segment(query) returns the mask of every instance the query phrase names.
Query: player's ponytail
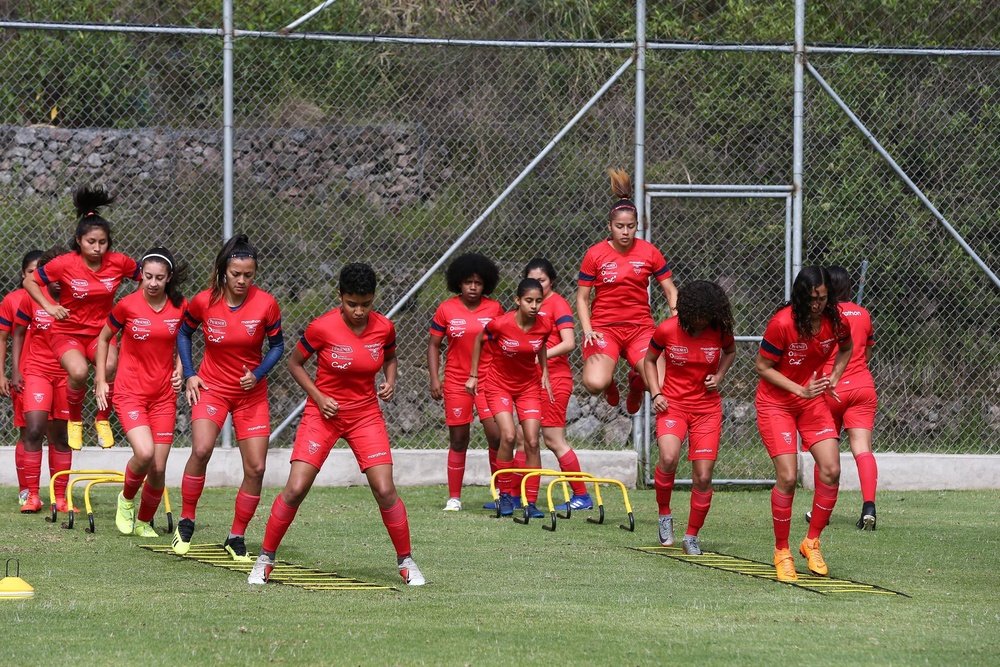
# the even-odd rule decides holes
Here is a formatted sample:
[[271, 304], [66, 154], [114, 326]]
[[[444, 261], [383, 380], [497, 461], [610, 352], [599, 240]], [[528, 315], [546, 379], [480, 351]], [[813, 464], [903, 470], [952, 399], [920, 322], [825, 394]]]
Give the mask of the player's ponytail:
[[184, 297], [180, 289], [187, 276], [187, 264], [176, 260], [171, 252], [166, 247], [153, 247], [144, 254], [139, 263], [141, 268], [150, 262], [158, 262], [168, 269], [168, 277], [165, 287], [165, 293], [173, 306], [179, 307], [183, 301]]
[[616, 200], [612, 206], [609, 213], [609, 219], [617, 210], [631, 210], [635, 215], [637, 212], [637, 207], [631, 199], [633, 192], [631, 179], [628, 173], [624, 170], [620, 168], [609, 168], [607, 171], [611, 184], [612, 192]]
[[215, 259], [212, 279], [208, 287], [211, 291], [210, 302], [213, 303], [221, 297], [229, 262], [233, 259], [252, 259], [256, 269], [258, 254], [256, 247], [251, 244], [246, 234], [238, 234], [227, 240]]
[[100, 215], [100, 209], [113, 203], [115, 199], [103, 186], [81, 186], [74, 191], [73, 202], [78, 220], [74, 236], [70, 242], [70, 247], [75, 253], [80, 253], [79, 239], [94, 228], [101, 228], [108, 237], [108, 250], [112, 249], [112, 237], [110, 223]]

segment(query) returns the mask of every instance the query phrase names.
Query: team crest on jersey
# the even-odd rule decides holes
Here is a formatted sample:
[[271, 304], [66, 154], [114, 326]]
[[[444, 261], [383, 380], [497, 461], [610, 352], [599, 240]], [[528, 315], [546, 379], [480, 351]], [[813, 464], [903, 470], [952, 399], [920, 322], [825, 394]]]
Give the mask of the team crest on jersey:
[[641, 274], [645, 267], [645, 261], [633, 261], [628, 262], [632, 267], [634, 272], [637, 276]]
[[258, 319], [255, 319], [253, 320], [242, 320], [241, 323], [245, 328], [249, 336], [253, 336], [262, 320]]
[[481, 318], [477, 318], [480, 325], [484, 327], [491, 322], [493, 318], [487, 317], [483, 318], [482, 316]]
[[215, 406], [207, 406], [206, 411], [210, 416], [213, 416], [217, 414], [218, 410]]
[[791, 433], [789, 432], [781, 432], [782, 437], [785, 443], [789, 445], [791, 444]]
[[173, 319], [167, 320], [162, 321], [167, 328], [169, 333], [172, 335], [176, 333], [177, 327], [180, 320], [177, 318]]
[[676, 420], [670, 419], [668, 419], [664, 422], [667, 428], [672, 428], [676, 426]]
[[710, 348], [701, 348], [701, 350], [704, 355], [706, 362], [710, 364], [716, 360], [719, 348]]
[[456, 417], [461, 417], [463, 413], [463, 409], [460, 407], [455, 407], [457, 408], [452, 408], [453, 415]]
[[369, 351], [373, 360], [378, 360], [382, 345], [378, 343], [372, 344], [365, 344], [365, 348]]
[[115, 280], [112, 278], [101, 278], [100, 281], [104, 286], [108, 292], [113, 292], [115, 288]]
[[44, 398], [45, 395], [42, 393], [33, 393], [33, 398], [35, 399], [36, 403], [41, 403]]
[[528, 341], [532, 348], [532, 350], [537, 352], [540, 348], [543, 342], [543, 339], [532, 339]]
[[313, 440], [308, 440], [308, 451], [310, 455], [315, 455], [321, 448], [321, 444]]
[[510, 405], [510, 400], [506, 397], [501, 397], [500, 401], [502, 405], [506, 407]]
[[139, 411], [137, 410], [132, 410], [127, 412], [127, 414], [129, 418], [133, 421], [135, 421], [139, 419]]
[[824, 354], [828, 353], [832, 347], [833, 343], [833, 339], [827, 339], [820, 342], [820, 346]]

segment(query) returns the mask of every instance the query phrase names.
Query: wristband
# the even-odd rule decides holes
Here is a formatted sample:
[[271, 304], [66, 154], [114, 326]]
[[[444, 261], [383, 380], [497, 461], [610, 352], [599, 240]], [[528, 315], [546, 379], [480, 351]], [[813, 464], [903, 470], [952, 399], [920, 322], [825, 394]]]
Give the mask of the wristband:
[[653, 396], [652, 395], [651, 401], [655, 401], [655, 397], [656, 398], [663, 395], [662, 393], [658, 393]]
[[473, 379], [477, 379], [479, 377], [476, 375], [471, 374], [470, 373], [469, 378]]

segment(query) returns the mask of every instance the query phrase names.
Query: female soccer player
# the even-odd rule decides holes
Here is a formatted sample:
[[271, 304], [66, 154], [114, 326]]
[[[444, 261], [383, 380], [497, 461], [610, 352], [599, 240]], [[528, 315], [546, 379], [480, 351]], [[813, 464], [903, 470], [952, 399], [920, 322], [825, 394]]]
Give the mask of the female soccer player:
[[[820, 577], [828, 575], [828, 567], [820, 551], [819, 537], [837, 501], [840, 469], [837, 431], [823, 395], [829, 393], [834, 400], [840, 400], [835, 390], [851, 355], [852, 345], [849, 330], [840, 317], [836, 300], [829, 292], [830, 277], [822, 267], [804, 267], [794, 279], [791, 302], [777, 311], [767, 325], [756, 361], [756, 369], [760, 378], [755, 399], [758, 426], [762, 440], [775, 466], [776, 483], [770, 496], [775, 538], [774, 563], [779, 581], [797, 581], [794, 561], [789, 549], [790, 518], [797, 477], [796, 432], [801, 436], [802, 448], [813, 456], [818, 470], [810, 523], [806, 538], [800, 544], [799, 551], [807, 560], [809, 570]], [[823, 366], [836, 347], [838, 349], [830, 375], [821, 374]]]
[[[28, 496], [28, 491], [24, 479], [24, 428], [22, 388], [23, 384], [20, 367], [25, 328], [15, 326], [18, 311], [27, 293], [21, 285], [25, 277], [34, 272], [39, 258], [43, 253], [39, 250], [31, 250], [22, 257], [19, 287], [4, 296], [0, 304], [0, 395], [11, 397], [13, 413], [13, 424], [19, 431], [14, 453], [15, 465], [19, 488], [18, 502], [23, 508]], [[7, 339], [11, 338], [11, 373], [9, 379], [6, 373]]]
[[[379, 401], [392, 399], [397, 379], [396, 332], [391, 321], [373, 310], [376, 286], [376, 275], [368, 264], [352, 263], [343, 267], [339, 279], [340, 306], [310, 322], [288, 361], [288, 367], [294, 379], [306, 392], [308, 397], [291, 456], [291, 470], [285, 486], [272, 505], [259, 556], [248, 578], [249, 584], [263, 584], [269, 579], [277, 549], [331, 450], [340, 438], [346, 440], [368, 482], [397, 555], [398, 571], [407, 585], [422, 586], [426, 581], [412, 558], [407, 511], [395, 488], [389, 439]], [[317, 359], [317, 370], [314, 379], [303, 366], [313, 353]], [[385, 380], [375, 388], [376, 377], [381, 369]]]
[[[680, 286], [677, 299], [677, 317], [667, 319], [658, 326], [653, 335], [643, 362], [645, 382], [656, 391], [652, 403], [656, 414], [659, 459], [654, 475], [657, 502], [659, 509], [658, 530], [660, 543], [666, 547], [674, 544], [673, 520], [670, 503], [682, 441], [688, 437], [688, 458], [691, 462], [693, 483], [688, 524], [682, 542], [684, 553], [691, 555], [702, 555], [698, 534], [711, 506], [713, 469], [718, 453], [722, 423], [722, 404], [719, 388], [735, 357], [734, 325], [729, 300], [720, 286], [709, 281], [694, 281]], [[662, 354], [666, 359], [663, 381], [659, 387], [657, 361]]]
[[[82, 446], [82, 408], [89, 370], [88, 363], [93, 361], [96, 351], [97, 337], [112, 307], [116, 291], [124, 279], [138, 280], [138, 266], [131, 257], [112, 251], [112, 237], [110, 225], [99, 213], [100, 209], [112, 203], [114, 199], [104, 188], [81, 187], [75, 191], [73, 200], [78, 219], [75, 235], [70, 244], [72, 252], [57, 257], [25, 279], [23, 284], [30, 296], [55, 319], [49, 334], [49, 341], [55, 355], [68, 375], [67, 394], [69, 413], [67, 435], [69, 447], [78, 451]], [[95, 426], [101, 447], [108, 448], [115, 445], [109, 419], [110, 409], [97, 411]], [[41, 288], [51, 283], [58, 283], [60, 287], [59, 304], [53, 304]], [[117, 352], [110, 352], [107, 370], [110, 383], [117, 361]]]
[[[525, 278], [517, 285], [516, 310], [504, 314], [486, 325], [475, 341], [466, 389], [470, 395], [477, 395], [479, 366], [485, 341], [492, 353], [492, 361], [484, 380], [486, 398], [499, 428], [501, 440], [497, 458], [498, 469], [512, 468], [517, 429], [513, 414], [515, 410], [523, 432], [526, 468], [540, 468], [539, 434], [542, 405], [545, 400], [554, 402], [548, 371], [546, 341], [554, 328], [550, 317], [537, 317], [543, 301], [543, 287], [536, 279]], [[498, 477], [500, 492], [499, 508], [502, 516], [510, 516], [514, 511], [511, 474], [505, 473]], [[545, 516], [536, 506], [539, 477], [533, 477], [527, 491], [525, 511], [531, 519]], [[543, 398], [542, 389], [548, 394]]]
[[[636, 236], [638, 223], [636, 206], [630, 199], [632, 188], [628, 174], [621, 169], [608, 169], [613, 192], [617, 198], [609, 213], [609, 238], [590, 247], [583, 258], [579, 274], [576, 305], [583, 332], [583, 383], [588, 392], [595, 395], [604, 392], [609, 405], [618, 405], [619, 393], [614, 380], [614, 371], [619, 357], [625, 357], [629, 367], [629, 391], [626, 403], [627, 412], [631, 414], [638, 412], [644, 388], [640, 369], [654, 326], [647, 289], [650, 277], [655, 278], [667, 299], [671, 312], [675, 312], [677, 292], [669, 265], [656, 247]], [[592, 290], [595, 298], [590, 301]]]
[[[853, 456], [857, 465], [863, 503], [861, 515], [855, 526], [862, 530], [876, 530], [875, 500], [877, 485], [877, 465], [872, 450], [872, 435], [877, 405], [877, 396], [872, 376], [867, 363], [870, 348], [874, 343], [873, 328], [870, 313], [852, 300], [853, 286], [848, 272], [838, 265], [827, 268], [830, 275], [830, 291], [838, 303], [840, 314], [849, 325], [853, 347], [850, 359], [840, 379], [839, 402], [827, 394], [826, 401], [833, 417], [837, 434], [845, 427]], [[834, 366], [834, 358], [832, 354], [824, 368], [824, 373], [831, 374]]]
[[[125, 467], [123, 488], [117, 503], [116, 526], [121, 533], [154, 539], [158, 535], [150, 525], [163, 494], [166, 462], [173, 439], [176, 414], [176, 394], [182, 387], [182, 370], [176, 354], [176, 341], [186, 302], [180, 290], [185, 271], [166, 248], [154, 247], [140, 259], [141, 288], [116, 303], [99, 337], [95, 363], [95, 391], [98, 408], [106, 408], [108, 388], [106, 369], [111, 340], [118, 332], [123, 333], [119, 356], [118, 399], [114, 407], [134, 454]], [[143, 489], [137, 513], [134, 499], [141, 485]]]
[[[492, 294], [499, 280], [499, 271], [496, 265], [482, 254], [470, 253], [458, 257], [447, 267], [446, 278], [448, 289], [456, 295], [442, 302], [435, 312], [430, 327], [427, 354], [431, 396], [436, 400], [444, 399], [445, 418], [449, 431], [449, 446], [447, 470], [449, 496], [444, 511], [458, 511], [462, 509], [461, 496], [474, 404], [487, 439], [491, 472], [495, 470], [497, 449], [499, 445], [499, 430], [483, 395], [472, 398], [465, 390], [464, 383], [468, 376], [473, 343], [485, 324], [504, 313], [501, 303], [487, 297]], [[446, 338], [447, 344], [444, 383], [440, 379], [440, 361], [442, 345]], [[484, 369], [489, 367], [489, 358], [480, 362]]]
[[[192, 450], [182, 478], [182, 513], [172, 544], [174, 552], [182, 555], [188, 552], [195, 527], [196, 509], [205, 484], [205, 472], [226, 417], [231, 413], [243, 464], [244, 476], [236, 497], [233, 524], [224, 546], [234, 560], [250, 562], [245, 545], [245, 531], [258, 506], [266, 461], [270, 423], [266, 376], [281, 357], [284, 347], [279, 306], [274, 297], [254, 285], [258, 267], [258, 253], [245, 234], [229, 238], [217, 255], [209, 288], [199, 293], [189, 301], [178, 335], [177, 344], [185, 379], [187, 401], [192, 408]], [[191, 349], [191, 335], [203, 325], [205, 347], [201, 366], [195, 371]], [[268, 344], [266, 356], [260, 353], [266, 336]]]
[[[581, 472], [580, 464], [575, 452], [566, 439], [566, 411], [573, 388], [573, 378], [567, 355], [575, 348], [574, 319], [568, 303], [562, 296], [554, 291], [557, 275], [553, 265], [545, 258], [538, 257], [529, 261], [525, 268], [523, 277], [537, 280], [542, 287], [543, 300], [537, 315], [550, 318], [554, 327], [546, 342], [549, 377], [554, 401], [542, 401], [541, 430], [545, 445], [556, 457], [561, 470], [565, 472]], [[571, 482], [573, 494], [568, 506], [574, 510], [593, 509], [593, 503], [582, 481]], [[514, 467], [522, 466], [515, 457]]]

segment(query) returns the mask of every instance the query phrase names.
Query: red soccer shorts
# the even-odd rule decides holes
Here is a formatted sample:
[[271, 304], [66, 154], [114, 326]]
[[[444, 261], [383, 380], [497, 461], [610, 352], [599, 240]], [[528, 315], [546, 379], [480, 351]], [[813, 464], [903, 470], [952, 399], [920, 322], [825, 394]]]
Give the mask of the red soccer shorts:
[[35, 411], [43, 411], [49, 414], [49, 420], [68, 420], [69, 416], [68, 402], [66, 395], [66, 379], [64, 375], [57, 380], [38, 375], [25, 375], [22, 396], [22, 409], [24, 413]]
[[[528, 386], [512, 387], [499, 387], [491, 385], [487, 389], [486, 398], [492, 413], [496, 415], [504, 412], [513, 414], [516, 409], [518, 421], [532, 420], [540, 420], [542, 415], [542, 397], [544, 393], [539, 382], [533, 380]], [[543, 399], [548, 403], [548, 396]]]
[[464, 386], [456, 388], [446, 384], [444, 388], [444, 400], [446, 423], [448, 427], [470, 424], [473, 420], [473, 406], [481, 421], [493, 417], [484, 393], [481, 387], [477, 396], [472, 396], [466, 391]]
[[833, 419], [823, 397], [818, 397], [791, 407], [757, 404], [757, 422], [763, 443], [771, 458], [779, 455], [796, 453], [796, 431], [801, 435], [803, 451], [807, 451], [815, 443], [829, 439], [839, 439], [839, 433], [836, 429]]
[[603, 340], [583, 345], [583, 357], [585, 361], [591, 356], [599, 354], [606, 355], [616, 360], [623, 356], [632, 368], [644, 358], [652, 335], [655, 331], [655, 327], [639, 324], [616, 324], [595, 328], [595, 332], [603, 334]]
[[23, 407], [23, 397], [21, 392], [11, 387], [10, 394], [12, 402], [13, 418], [13, 426], [16, 428], [22, 428], [26, 425], [24, 420]]
[[[89, 362], [93, 363], [96, 357], [96, 352], [98, 339], [98, 335], [84, 335], [68, 333], [58, 333], [49, 331], [49, 340], [50, 346], [57, 360], [61, 360], [62, 356], [69, 350], [77, 350], [81, 352]], [[117, 339], [112, 337], [110, 345], [117, 347]]]
[[144, 426], [150, 429], [155, 444], [171, 445], [173, 441], [176, 419], [176, 395], [171, 392], [169, 395], [150, 399], [127, 397], [116, 397], [114, 408], [122, 427], [126, 434], [133, 429]]
[[314, 404], [310, 402], [306, 407], [297, 432], [290, 461], [303, 461], [320, 470], [339, 438], [344, 438], [354, 454], [360, 469], [363, 473], [372, 466], [393, 464], [388, 435], [383, 415], [378, 408], [347, 416], [338, 415], [330, 419], [323, 418]]
[[682, 442], [688, 436], [688, 460], [717, 460], [722, 426], [722, 408], [708, 412], [689, 412], [671, 402], [666, 412], [656, 414], [656, 435], [658, 440], [666, 435], [674, 436]]
[[257, 389], [238, 396], [223, 396], [203, 389], [200, 393], [200, 399], [192, 408], [191, 420], [208, 419], [214, 423], [221, 429], [228, 414], [232, 414], [237, 441], [251, 438], [268, 437], [271, 431], [270, 426], [269, 404], [267, 398], [266, 386], [259, 385]]
[[559, 376], [550, 378], [551, 386], [555, 401], [549, 401], [542, 390], [541, 399], [542, 411], [541, 424], [542, 428], [558, 428], [565, 427], [567, 422], [566, 417], [568, 402], [573, 390], [573, 382], [572, 377]]
[[838, 403], [829, 394], [825, 395], [827, 405], [833, 418], [838, 435], [842, 428], [851, 429], [855, 428], [860, 429], [873, 430], [877, 406], [877, 396], [874, 387], [865, 387], [837, 393], [842, 401]]

